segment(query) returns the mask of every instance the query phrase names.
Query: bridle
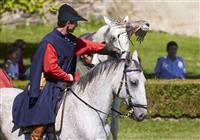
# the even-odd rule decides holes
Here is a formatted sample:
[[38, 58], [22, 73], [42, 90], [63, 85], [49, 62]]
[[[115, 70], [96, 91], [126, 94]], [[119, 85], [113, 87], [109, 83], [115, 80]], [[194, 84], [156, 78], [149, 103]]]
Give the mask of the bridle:
[[[128, 70], [127, 67], [129, 66], [125, 63], [124, 67], [123, 74], [120, 84], [120, 85], [117, 91], [118, 91], [116, 95], [119, 97], [120, 92], [122, 88], [123, 84], [125, 84], [126, 92], [128, 96], [128, 103], [126, 103], [128, 107], [138, 107], [142, 108], [147, 109], [147, 105], [138, 104], [134, 104], [131, 102], [131, 98], [132, 100], [133, 98], [130, 93], [127, 81], [127, 73], [130, 72], [135, 71], [142, 72], [141, 68], [140, 67], [138, 68]], [[118, 114], [119, 115], [114, 115], [110, 113], [107, 113], [96, 108], [89, 104], [77, 95], [71, 88], [67, 88], [65, 91], [65, 93], [66, 95], [68, 90], [69, 91], [78, 99], [87, 106], [92, 109], [96, 112], [100, 120], [104, 131], [106, 136], [108, 137], [107, 133], [104, 126], [104, 123], [100, 115], [100, 113], [108, 116], [119, 117], [124, 117], [126, 118], [130, 116], [132, 112], [131, 110], [128, 114], [124, 114], [118, 111], [113, 108], [110, 109]], [[133, 60], [129, 60], [134, 62], [136, 66], [139, 65], [138, 62], [132, 59]]]
[[[127, 73], [130, 72], [136, 71], [137, 72], [142, 72], [142, 70], [139, 66], [139, 68], [131, 69], [127, 69], [128, 65], [129, 64], [125, 64], [124, 67], [122, 78], [120, 82], [119, 88], [118, 88], [116, 96], [119, 97], [119, 95], [121, 91], [123, 85], [125, 85], [126, 93], [128, 95], [128, 99], [129, 103], [126, 105], [129, 107], [138, 107], [142, 108], [147, 109], [147, 105], [138, 104], [134, 104], [131, 102], [131, 98], [132, 100], [133, 98], [130, 93], [127, 80]], [[71, 91], [72, 94], [82, 102], [89, 107], [94, 110], [103, 114], [107, 115], [111, 115], [112, 114], [105, 113], [105, 112], [98, 109], [97, 109], [86, 102], [77, 95], [71, 88], [67, 88], [65, 91], [66, 94], [67, 91]], [[140, 66], [136, 60], [133, 59], [129, 61], [132, 61], [136, 64], [134, 65], [138, 65]], [[112, 110], [116, 112], [120, 115], [124, 115], [124, 114], [118, 111], [116, 111], [112, 109]], [[117, 117], [119, 116], [115, 116], [113, 117]]]
[[[133, 98], [130, 93], [127, 80], [127, 73], [130, 72], [137, 71], [135, 72], [139, 71], [137, 72], [142, 72], [141, 68], [139, 67], [140, 68], [130, 69], [129, 70], [127, 69], [128, 65], [126, 64], [125, 63], [123, 73], [119, 88], [118, 89], [116, 96], [117, 95], [118, 98], [123, 85], [125, 85], [126, 94], [128, 95], [128, 104], [126, 101], [127, 106], [131, 108], [134, 107], [138, 107], [142, 108], [147, 109], [147, 105], [137, 104], [132, 103], [131, 100], [132, 98], [133, 100]], [[133, 60], [129, 60], [132, 61], [136, 64], [134, 65], [139, 65], [138, 62], [132, 59]]]
[[[130, 51], [127, 51], [123, 49], [121, 43], [120, 44], [119, 37], [121, 35], [126, 33], [128, 35], [128, 32], [132, 31], [133, 29], [130, 29], [128, 30], [126, 29], [127, 30], [118, 34], [117, 42], [118, 41], [119, 47], [123, 51], [121, 52], [121, 56], [122, 54], [129, 53]], [[116, 47], [113, 45], [113, 40], [110, 40], [108, 45], [113, 47]], [[134, 47], [134, 44], [129, 36], [128, 39], [132, 46]], [[126, 28], [125, 26], [124, 28]], [[123, 27], [122, 27], [123, 28]]]

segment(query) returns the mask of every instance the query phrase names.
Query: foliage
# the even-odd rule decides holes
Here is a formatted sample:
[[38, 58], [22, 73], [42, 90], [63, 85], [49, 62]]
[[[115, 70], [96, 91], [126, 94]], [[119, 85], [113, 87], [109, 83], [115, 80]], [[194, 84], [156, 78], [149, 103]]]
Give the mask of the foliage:
[[22, 11], [25, 13], [38, 13], [39, 15], [43, 15], [45, 11], [45, 9], [47, 9], [53, 12], [54, 12], [56, 8], [57, 10], [57, 5], [58, 3], [53, 0], [4, 0], [0, 2], [1, 5], [0, 14], [4, 13], [5, 11], [9, 11], [13, 12]]
[[188, 80], [182, 81], [176, 80], [178, 81], [169, 80], [165, 81], [157, 80], [159, 81], [150, 80], [147, 85], [146, 88], [148, 101], [149, 109], [149, 113], [151, 117], [158, 117], [156, 116], [163, 117], [173, 117], [177, 118], [184, 117], [200, 117], [200, 80]]
[[[174, 118], [179, 118], [186, 117], [195, 118], [200, 117], [200, 87], [200, 80], [182, 80], [184, 81], [178, 80], [148, 80], [146, 84], [146, 90], [148, 105], [149, 117], [155, 118], [153, 117]], [[120, 109], [124, 112], [127, 112], [126, 107], [123, 103]]]
[[12, 83], [15, 88], [17, 88], [24, 89], [25, 87], [28, 83], [28, 81], [20, 81], [16, 80], [18, 81], [13, 81]]

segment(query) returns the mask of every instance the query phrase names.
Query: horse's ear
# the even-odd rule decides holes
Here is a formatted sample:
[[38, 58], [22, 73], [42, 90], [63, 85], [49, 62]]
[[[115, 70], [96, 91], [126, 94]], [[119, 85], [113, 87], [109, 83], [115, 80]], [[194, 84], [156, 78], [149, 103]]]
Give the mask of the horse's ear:
[[132, 58], [132, 59], [137, 61], [139, 64], [138, 53], [136, 49], [133, 53]]
[[108, 25], [110, 25], [112, 22], [110, 19], [105, 16], [103, 16], [104, 18], [105, 23]]
[[129, 21], [129, 17], [127, 16], [125, 16], [123, 20], [125, 23]]

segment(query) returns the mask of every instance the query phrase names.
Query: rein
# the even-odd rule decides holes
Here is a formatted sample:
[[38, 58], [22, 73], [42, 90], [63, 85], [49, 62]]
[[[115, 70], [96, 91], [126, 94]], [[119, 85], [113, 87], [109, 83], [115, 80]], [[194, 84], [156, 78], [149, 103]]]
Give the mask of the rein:
[[[141, 73], [141, 69], [135, 68], [137, 69], [127, 70], [127, 65], [125, 64], [123, 72], [123, 75], [121, 80], [120, 85], [118, 89], [117, 96], [119, 97], [120, 92], [122, 88], [123, 84], [125, 84], [126, 92], [129, 97], [128, 96], [129, 103], [130, 103], [132, 104], [127, 104], [127, 106], [132, 107], [138, 107], [142, 108], [147, 109], [147, 105], [137, 104], [133, 104], [131, 103], [131, 99], [133, 98], [130, 93], [128, 86], [127, 79], [127, 73], [129, 72], [136, 71], [140, 71]], [[107, 113], [96, 108], [92, 106], [78, 96], [71, 88], [67, 88], [66, 90], [65, 88], [65, 94], [68, 90], [69, 91], [78, 99], [90, 108], [97, 112], [101, 113], [105, 115], [116, 117], [124, 117], [126, 118], [130, 116], [130, 113], [126, 114], [124, 114], [118, 111], [113, 108], [110, 109], [118, 114], [119, 115], [113, 115], [109, 113]], [[131, 61], [135, 61], [133, 62], [138, 63], [134, 60]]]
[[[89, 104], [81, 98], [70, 88], [66, 88], [65, 91], [65, 95], [67, 91], [69, 91], [78, 99], [87, 106], [92, 109], [96, 112], [101, 122], [103, 129], [105, 133], [106, 137], [108, 137], [108, 135], [104, 126], [104, 123], [100, 115], [100, 113], [105, 115], [115, 117], [127, 118], [135, 111], [132, 109], [126, 114], [121, 113], [120, 111], [116, 110], [113, 108], [111, 108], [112, 111], [118, 114], [119, 115], [114, 115], [110, 113], [107, 113], [96, 108]], [[146, 109], [147, 109], [147, 105], [135, 104], [131, 103], [131, 99], [133, 98], [130, 93], [128, 86], [127, 79], [127, 72], [138, 71], [142, 72], [140, 71], [142, 70], [138, 68], [130, 70], [127, 70], [127, 64], [125, 64], [123, 72], [123, 75], [121, 80], [120, 85], [118, 89], [117, 96], [119, 97], [120, 92], [122, 88], [123, 84], [125, 84], [126, 92], [129, 97], [128, 96], [128, 101], [130, 102], [126, 103], [128, 107], [140, 107]], [[133, 62], [138, 63], [134, 60], [131, 61], [135, 61]]]
[[119, 114], [120, 115], [113, 115], [110, 113], [106, 113], [92, 106], [79, 97], [71, 88], [67, 89], [66, 88], [65, 92], [70, 91], [71, 91], [72, 94], [82, 102], [90, 108], [97, 112], [101, 113], [105, 115], [116, 117], [125, 117], [126, 118], [130, 116], [129, 112], [128, 114], [124, 114], [118, 111], [113, 108], [111, 108], [111, 110]]

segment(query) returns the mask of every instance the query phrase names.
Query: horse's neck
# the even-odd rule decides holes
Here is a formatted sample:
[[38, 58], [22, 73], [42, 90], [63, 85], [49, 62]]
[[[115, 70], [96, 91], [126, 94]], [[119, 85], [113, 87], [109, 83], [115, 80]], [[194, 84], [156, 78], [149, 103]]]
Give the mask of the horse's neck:
[[[79, 96], [81, 98], [89, 104], [98, 109], [104, 112], [108, 113], [110, 110], [113, 99], [113, 88], [115, 88], [115, 86], [119, 87], [119, 85], [121, 78], [117, 78], [122, 76], [122, 68], [120, 68], [108, 74], [101, 74], [101, 76], [96, 76], [94, 80], [95, 81], [93, 81], [87, 85], [87, 86], [84, 90], [84, 91], [80, 90], [76, 90], [76, 87], [75, 90]], [[79, 92], [81, 91], [81, 93]]]

